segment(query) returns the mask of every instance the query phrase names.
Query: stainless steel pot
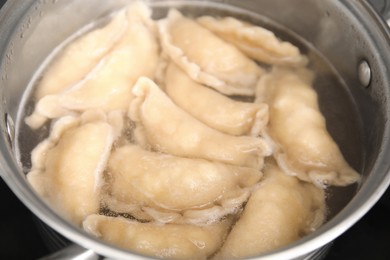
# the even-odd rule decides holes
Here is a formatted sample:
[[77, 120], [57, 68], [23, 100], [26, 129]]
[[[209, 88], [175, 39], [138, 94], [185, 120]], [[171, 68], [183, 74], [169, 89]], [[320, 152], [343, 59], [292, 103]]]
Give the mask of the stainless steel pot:
[[[345, 87], [346, 96], [339, 96], [336, 87], [323, 91], [325, 96], [322, 107], [328, 120], [336, 122], [336, 127], [329, 129], [341, 146], [346, 157], [350, 162], [362, 175], [362, 181], [358, 187], [348, 188], [355, 194], [333, 209], [330, 220], [318, 230], [293, 244], [280, 250], [261, 256], [267, 259], [297, 259], [320, 258], [330, 242], [357, 222], [378, 200], [390, 183], [390, 131], [389, 127], [390, 105], [390, 32], [385, 22], [366, 0], [272, 0], [251, 0], [177, 1], [149, 0], [151, 4], [156, 6], [167, 5], [181, 6], [199, 13], [208, 11], [210, 5], [222, 10], [243, 9], [246, 13], [258, 14], [269, 17], [263, 21], [273, 21], [277, 28], [288, 28], [288, 35], [298, 35], [302, 41], [308, 43], [307, 47], [314, 49], [328, 61], [333, 75], [340, 75], [339, 83]], [[23, 95], [33, 74], [53, 49], [79, 28], [90, 22], [128, 4], [131, 0], [107, 0], [103, 1], [89, 0], [78, 1], [74, 0], [16, 0], [8, 1], [0, 12], [0, 94], [1, 98], [0, 113], [1, 119], [0, 152], [0, 174], [13, 191], [28, 208], [45, 223], [76, 244], [55, 256], [83, 253], [86, 258], [101, 256], [118, 259], [133, 258], [142, 258], [139, 255], [116, 248], [88, 235], [59, 216], [47, 206], [31, 188], [25, 179], [26, 165], [19, 160], [25, 155], [20, 154], [19, 143], [28, 143], [28, 135], [21, 141], [15, 131], [14, 122], [19, 126], [22, 111]], [[388, 1], [374, 0], [378, 11], [386, 11], [389, 7]], [[353, 105], [353, 113], [345, 112], [344, 97], [349, 97]], [[347, 189], [335, 189], [334, 193], [340, 198]]]

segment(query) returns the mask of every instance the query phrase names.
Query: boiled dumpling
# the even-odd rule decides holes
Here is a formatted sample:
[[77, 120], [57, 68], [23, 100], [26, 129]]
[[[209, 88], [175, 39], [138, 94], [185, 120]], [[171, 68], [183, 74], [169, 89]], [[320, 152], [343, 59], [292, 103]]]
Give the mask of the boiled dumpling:
[[254, 167], [252, 168], [261, 169], [264, 156], [268, 156], [272, 152], [268, 144], [262, 138], [258, 137], [240, 136], [240, 137], [224, 134], [205, 125], [175, 105], [163, 91], [151, 80], [142, 76], [133, 88], [133, 92], [136, 97], [131, 104], [129, 111], [130, 118], [136, 122], [137, 126], [135, 133], [137, 142], [145, 147], [149, 146], [155, 150], [165, 153], [192, 158], [201, 158], [241, 166]]
[[303, 183], [294, 177], [285, 175], [278, 167], [272, 164], [266, 164], [264, 171], [265, 175], [264, 179], [258, 189], [254, 191], [247, 204], [240, 218], [229, 234], [217, 258], [218, 259], [238, 259], [252, 257], [287, 245], [297, 240], [303, 236], [313, 231], [321, 225], [325, 218], [325, 200], [324, 191], [310, 183]]
[[167, 259], [206, 259], [215, 253], [222, 244], [228, 230], [231, 220], [227, 219], [218, 223], [206, 226], [185, 225], [175, 224], [141, 223], [131, 220], [119, 217], [108, 217], [100, 215], [91, 215], [84, 221], [83, 226], [86, 231], [110, 243], [146, 256]]
[[110, 23], [99, 29], [93, 30], [85, 35], [81, 36], [71, 43], [61, 51], [59, 56], [49, 65], [48, 69], [44, 72], [43, 77], [37, 88], [35, 95], [36, 99], [39, 100], [47, 95], [56, 94], [60, 92], [83, 79], [115, 45], [122, 37], [126, 29], [126, 13], [123, 11], [117, 13]]
[[311, 181], [319, 185], [326, 184], [344, 186], [355, 182], [360, 179], [358, 173], [350, 167], [343, 157], [337, 145], [327, 131], [325, 119], [322, 115], [319, 109], [316, 92], [308, 83], [307, 79], [301, 79], [300, 72], [279, 68], [275, 68], [271, 74], [264, 77], [259, 83], [257, 97], [258, 102], [265, 102], [269, 104], [270, 112], [270, 120], [268, 132], [277, 145], [275, 156], [280, 167], [289, 175], [295, 175], [299, 178], [306, 181]]
[[221, 19], [208, 16], [204, 16], [197, 19], [200, 24], [213, 32], [228, 42], [232, 43], [248, 56], [260, 62], [276, 65], [283, 65], [302, 66], [306, 65], [308, 61], [306, 57], [302, 55], [297, 47], [288, 42], [282, 41], [277, 38], [274, 33], [264, 28], [247, 23], [244, 22], [232, 17], [219, 18]]
[[249, 134], [254, 136], [258, 136], [268, 122], [268, 106], [265, 104], [238, 102], [227, 97], [194, 81], [172, 62], [168, 67], [165, 80], [165, 90], [170, 97], [176, 104], [196, 118], [211, 127], [222, 132], [233, 135], [244, 135]]
[[164, 52], [182, 69], [194, 80], [214, 88], [222, 93], [229, 95], [246, 95], [253, 96], [255, 92], [255, 86], [258, 79], [262, 73], [262, 69], [238, 50], [237, 48], [222, 40], [208, 30], [204, 28], [194, 21], [183, 16], [176, 10], [170, 10], [166, 18], [158, 22], [161, 44]]
[[111, 195], [126, 201], [135, 201], [144, 205], [148, 205], [173, 210], [182, 210], [205, 207], [231, 196], [228, 194], [245, 187], [251, 187], [259, 181], [262, 175], [260, 171], [256, 169], [241, 167], [214, 162], [210, 162], [202, 159], [191, 159], [147, 151], [135, 145], [127, 145], [115, 150], [110, 157], [107, 170], [111, 180], [110, 185]]
[[[188, 210], [209, 209], [216, 205], [224, 205], [224, 202], [240, 197], [246, 193], [248, 188], [252, 187], [262, 178], [262, 173], [257, 169], [228, 165], [220, 163], [207, 161], [203, 159], [192, 159], [179, 157], [147, 151], [135, 145], [127, 145], [114, 151], [109, 160], [107, 171], [109, 180], [108, 184], [110, 196], [123, 204], [134, 204], [144, 207], [173, 211], [179, 213]], [[110, 209], [115, 210], [111, 205], [107, 205]], [[234, 205], [236, 209], [242, 205]], [[148, 210], [146, 212], [154, 213]]]
[[114, 139], [119, 131], [114, 129], [114, 127], [107, 123], [108, 119], [101, 120], [101, 114], [97, 112], [86, 112], [86, 114], [77, 118], [70, 116], [61, 118], [54, 124], [49, 137], [38, 145], [32, 152], [32, 169], [27, 175], [28, 180], [36, 191], [52, 206], [60, 212], [68, 219], [79, 226], [84, 218], [88, 215], [99, 212], [99, 188], [102, 183], [102, 174], [105, 168], [111, 149]]
[[26, 119], [26, 123], [33, 128], [38, 128], [49, 118], [55, 118], [84, 111], [88, 109], [94, 109], [98, 108], [106, 111], [117, 110], [126, 110], [132, 98], [131, 88], [140, 76], [153, 76], [156, 68], [159, 56], [159, 48], [155, 37], [144, 20], [150, 19], [139, 10], [140, 6], [130, 6], [126, 13], [127, 17], [127, 27], [123, 36], [110, 53], [106, 55], [92, 71], [82, 80], [58, 94], [45, 96], [37, 103], [34, 113]]
[[104, 207], [104, 211], [111, 212], [115, 212], [126, 215], [129, 215], [133, 218], [141, 222], [150, 222], [152, 221], [160, 223], [188, 224], [201, 226], [215, 223], [228, 216], [239, 214], [242, 210], [242, 206], [247, 202], [250, 195], [255, 186], [254, 187], [242, 188], [231, 193], [229, 198], [226, 197], [221, 201], [215, 204], [204, 207], [182, 211], [177, 211], [140, 205], [128, 202], [121, 201], [114, 197], [107, 194], [103, 194], [102, 205]]

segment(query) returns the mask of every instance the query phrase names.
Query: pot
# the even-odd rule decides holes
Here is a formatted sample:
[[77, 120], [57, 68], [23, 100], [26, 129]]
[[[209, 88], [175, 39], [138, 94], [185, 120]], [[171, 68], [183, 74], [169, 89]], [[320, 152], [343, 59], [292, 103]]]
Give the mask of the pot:
[[[307, 52], [318, 75], [315, 87], [319, 94], [321, 108], [327, 120], [329, 130], [339, 145], [348, 162], [363, 176], [361, 182], [354, 186], [330, 189], [329, 206], [329, 220], [315, 232], [292, 244], [279, 250], [260, 256], [259, 259], [306, 259], [321, 258], [331, 242], [358, 221], [379, 199], [390, 183], [390, 131], [389, 127], [390, 105], [390, 43], [390, 32], [385, 22], [376, 11], [385, 12], [389, 9], [388, 1], [373, 0], [376, 10], [365, 0], [298, 0], [294, 1], [280, 0], [250, 0], [178, 1], [148, 0], [156, 11], [156, 16], [165, 15], [168, 6], [175, 6], [194, 15], [208, 13], [239, 14], [275, 30], [301, 47]], [[27, 102], [31, 80], [42, 63], [52, 50], [81, 27], [128, 4], [131, 0], [109, 0], [96, 2], [92, 0], [56, 0], [50, 1], [16, 0], [7, 2], [0, 12], [0, 92], [1, 100], [0, 171], [1, 176], [23, 203], [44, 223], [75, 244], [51, 257], [60, 257], [81, 254], [86, 260], [100, 256], [118, 259], [131, 258], [141, 258], [141, 256], [109, 245], [89, 235], [66, 221], [43, 202], [26, 181], [25, 175], [29, 167], [29, 152], [35, 146], [33, 134], [23, 128], [23, 115], [31, 108]]]

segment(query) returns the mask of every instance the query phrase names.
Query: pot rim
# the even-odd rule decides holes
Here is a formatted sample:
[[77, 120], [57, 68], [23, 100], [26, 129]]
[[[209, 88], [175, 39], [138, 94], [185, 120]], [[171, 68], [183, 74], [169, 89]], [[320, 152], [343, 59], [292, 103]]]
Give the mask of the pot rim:
[[[306, 236], [302, 239], [278, 250], [256, 257], [257, 258], [265, 258], [270, 260], [277, 259], [287, 259], [305, 256], [329, 243], [348, 229], [367, 213], [380, 198], [390, 184], [390, 161], [386, 159], [386, 155], [390, 153], [390, 142], [389, 138], [383, 138], [382, 148], [373, 168], [372, 171], [378, 172], [382, 173], [381, 178], [376, 179], [369, 177], [349, 203], [335, 216], [313, 233]], [[149, 258], [108, 244], [101, 240], [86, 233], [80, 228], [68, 222], [50, 208], [33, 190], [27, 182], [24, 175], [16, 165], [18, 165], [10, 151], [9, 146], [5, 145], [0, 145], [0, 162], [1, 176], [7, 184], [21, 201], [37, 216], [44, 222], [58, 232], [72, 241], [101, 255], [122, 259], [130, 258], [145, 259]], [[389, 28], [385, 22], [374, 10], [371, 6], [363, 0], [355, 1], [363, 7], [356, 12], [356, 6], [351, 2], [345, 1], [339, 2], [351, 10], [355, 10], [354, 15], [357, 19], [365, 17], [361, 21], [365, 23], [372, 23], [376, 25], [378, 33], [382, 35], [384, 40], [390, 42], [390, 32]], [[4, 20], [6, 15], [14, 6], [11, 1], [7, 1], [0, 13], [0, 21]], [[28, 4], [29, 0], [17, 11], [24, 13], [32, 6]], [[387, 120], [384, 127], [384, 135], [390, 135], [390, 127]], [[0, 139], [3, 144], [7, 144], [7, 134], [3, 131]], [[383, 57], [384, 63], [390, 67], [390, 57]], [[386, 113], [390, 115], [389, 108]], [[15, 162], [11, 164], [8, 162]]]

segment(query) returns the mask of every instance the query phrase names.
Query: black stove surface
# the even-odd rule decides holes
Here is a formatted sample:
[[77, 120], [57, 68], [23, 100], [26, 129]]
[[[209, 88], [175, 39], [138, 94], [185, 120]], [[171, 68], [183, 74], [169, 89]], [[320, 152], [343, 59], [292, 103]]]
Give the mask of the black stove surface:
[[[345, 233], [336, 239], [325, 260], [342, 260], [346, 259], [363, 260], [367, 259], [384, 260], [390, 259], [390, 190], [389, 188], [380, 201], [357, 223]], [[44, 244], [38, 232], [31, 212], [21, 203], [0, 177], [0, 205], [1, 209], [0, 216], [0, 259], [36, 259], [44, 256], [50, 253]], [[4, 4], [5, 0], [0, 0], [0, 8]]]

